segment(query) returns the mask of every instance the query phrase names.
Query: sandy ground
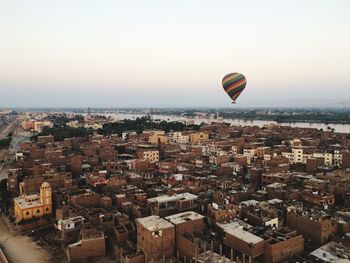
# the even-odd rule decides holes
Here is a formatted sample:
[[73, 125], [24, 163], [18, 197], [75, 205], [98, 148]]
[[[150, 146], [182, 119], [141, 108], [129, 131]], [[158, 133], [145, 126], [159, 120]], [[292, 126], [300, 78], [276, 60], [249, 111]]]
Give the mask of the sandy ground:
[[5, 254], [10, 262], [23, 263], [42, 263], [51, 262], [50, 258], [50, 254], [44, 250], [34, 242], [32, 241], [30, 237], [22, 235], [16, 235], [10, 232], [4, 222], [2, 215], [0, 218], [0, 246], [2, 247]]

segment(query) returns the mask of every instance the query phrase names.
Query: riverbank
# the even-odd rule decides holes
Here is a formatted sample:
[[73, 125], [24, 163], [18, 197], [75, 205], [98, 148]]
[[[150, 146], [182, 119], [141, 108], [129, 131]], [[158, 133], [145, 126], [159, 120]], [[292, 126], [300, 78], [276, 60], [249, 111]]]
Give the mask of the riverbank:
[[[217, 122], [223, 122], [228, 123], [232, 125], [239, 126], [255, 126], [262, 127], [268, 125], [274, 125], [289, 126], [295, 128], [312, 128], [325, 130], [333, 130], [334, 132], [345, 133], [350, 133], [350, 124], [333, 124], [327, 123], [305, 122], [285, 122], [279, 123], [275, 121], [261, 120], [257, 119], [251, 120], [240, 118], [218, 118], [220, 119], [205, 117], [187, 117], [175, 115], [153, 114], [151, 115], [154, 120], [175, 121], [181, 121], [194, 122], [194, 124], [208, 123]], [[98, 114], [110, 117], [115, 120], [133, 119], [147, 115], [143, 113], [107, 113], [103, 114]]]

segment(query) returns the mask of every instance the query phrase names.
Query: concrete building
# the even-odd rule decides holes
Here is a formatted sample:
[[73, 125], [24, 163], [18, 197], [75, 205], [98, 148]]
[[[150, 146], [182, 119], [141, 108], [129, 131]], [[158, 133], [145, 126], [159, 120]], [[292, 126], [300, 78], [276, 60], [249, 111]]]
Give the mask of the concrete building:
[[323, 158], [324, 160], [324, 165], [327, 166], [332, 166], [333, 164], [333, 155], [332, 153], [328, 153], [324, 152], [325, 153], [313, 153], [313, 155], [311, 155], [315, 158]]
[[190, 142], [192, 145], [195, 144], [201, 143], [205, 142], [209, 140], [209, 134], [205, 132], [192, 132], [190, 135]]
[[141, 159], [144, 159], [149, 161], [150, 162], [159, 162], [159, 151], [157, 150], [143, 150], [145, 151], [141, 151], [138, 153], [138, 157]]
[[45, 127], [51, 127], [53, 126], [52, 122], [48, 121], [42, 121], [30, 120], [26, 120], [22, 122], [22, 128], [25, 130], [33, 131], [37, 132], [41, 132]]
[[339, 150], [335, 150], [333, 156], [333, 160], [334, 166], [341, 167], [342, 165], [342, 155], [340, 151]]
[[313, 251], [310, 255], [315, 258], [317, 262], [336, 263], [349, 263], [350, 261], [350, 246], [348, 242], [344, 244], [339, 242], [331, 241], [317, 249]]
[[190, 140], [190, 134], [186, 134], [181, 132], [174, 132], [172, 137], [172, 141], [176, 143], [183, 144], [189, 144]]
[[149, 134], [148, 141], [148, 142], [152, 144], [157, 144], [159, 143], [164, 144], [168, 143], [168, 138], [164, 131], [153, 131], [150, 136]]
[[153, 214], [161, 216], [166, 216], [179, 212], [192, 210], [197, 207], [196, 201], [199, 197], [195, 195], [190, 193], [180, 193], [182, 194], [168, 195], [164, 195], [152, 198], [147, 199], [147, 202]]

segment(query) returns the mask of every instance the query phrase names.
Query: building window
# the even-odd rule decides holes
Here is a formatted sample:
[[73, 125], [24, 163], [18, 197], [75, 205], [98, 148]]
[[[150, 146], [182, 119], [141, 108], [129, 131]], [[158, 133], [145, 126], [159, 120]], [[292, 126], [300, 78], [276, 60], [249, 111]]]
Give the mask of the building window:
[[49, 209], [50, 208], [46, 207], [45, 211], [49, 211]]
[[29, 211], [27, 211], [26, 213], [27, 217], [29, 215]]
[[40, 210], [38, 209], [37, 208], [36, 213], [40, 213]]

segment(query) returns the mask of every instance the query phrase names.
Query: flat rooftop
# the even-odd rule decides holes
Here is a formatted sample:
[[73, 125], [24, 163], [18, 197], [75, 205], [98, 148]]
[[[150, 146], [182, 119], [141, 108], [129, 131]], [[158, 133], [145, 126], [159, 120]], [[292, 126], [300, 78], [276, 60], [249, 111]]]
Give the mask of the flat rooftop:
[[333, 241], [332, 241], [328, 243], [317, 249], [311, 253], [311, 255], [325, 262], [346, 263], [350, 263], [350, 260], [345, 258], [350, 258], [350, 247], [343, 245], [345, 244], [337, 243]]
[[154, 203], [152, 202], [164, 203], [174, 201], [181, 199], [194, 200], [198, 199], [198, 196], [190, 193], [180, 193], [182, 194], [168, 195], [162, 195], [157, 197], [151, 198], [148, 199], [148, 202]]
[[273, 199], [271, 199], [267, 201], [267, 202], [272, 205], [275, 204], [279, 204], [284, 202], [280, 199], [276, 198]]
[[282, 183], [277, 182], [273, 183], [266, 185], [266, 188], [282, 188], [286, 187], [286, 184]]
[[172, 228], [175, 226], [166, 220], [155, 215], [151, 215], [153, 216], [150, 216], [142, 218], [138, 218], [137, 221], [138, 222], [144, 227], [148, 229], [150, 231], [154, 231], [157, 229], [163, 229]]
[[21, 196], [14, 198], [14, 202], [16, 202], [21, 209], [26, 209], [36, 207], [41, 205], [40, 199], [38, 195], [31, 195], [31, 199], [32, 197], [33, 201], [27, 201], [25, 197], [23, 196]]
[[264, 174], [265, 176], [278, 177], [283, 178], [287, 178], [291, 176], [291, 174], [289, 173], [279, 173], [281, 172], [277, 173]]
[[202, 219], [205, 217], [195, 212], [191, 211], [187, 212], [186, 212], [175, 214], [164, 218], [167, 220], [172, 223], [176, 225], [186, 222], [194, 220]]
[[83, 229], [81, 232], [82, 236], [82, 240], [101, 239], [104, 238], [104, 232], [99, 230], [93, 229]]
[[73, 217], [66, 219], [62, 219], [58, 220], [63, 223], [61, 224], [72, 224], [76, 222], [80, 222], [85, 220], [86, 219], [82, 216], [75, 216], [77, 217]]
[[251, 206], [257, 206], [259, 203], [259, 201], [252, 199], [251, 200], [243, 201], [241, 203], [242, 205]]
[[235, 221], [230, 223], [225, 224], [217, 223], [218, 226], [226, 233], [236, 237], [237, 238], [244, 241], [245, 242], [251, 244], [256, 244], [264, 241], [265, 240], [260, 237], [255, 235], [247, 231], [243, 230], [243, 225], [240, 223]]
[[234, 263], [237, 261], [232, 261], [224, 256], [221, 256], [218, 254], [209, 250], [199, 255], [198, 256], [197, 261], [200, 263]]

